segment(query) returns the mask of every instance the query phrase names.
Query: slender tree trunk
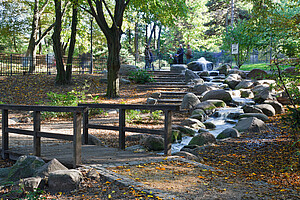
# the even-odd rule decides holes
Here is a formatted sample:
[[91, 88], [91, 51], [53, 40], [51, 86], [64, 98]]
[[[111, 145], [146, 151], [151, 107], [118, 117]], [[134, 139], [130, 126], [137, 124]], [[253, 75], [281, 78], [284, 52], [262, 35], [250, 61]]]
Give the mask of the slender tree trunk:
[[162, 27], [160, 26], [159, 25], [159, 29], [157, 43], [157, 49], [158, 51], [157, 52], [159, 57], [160, 53], [160, 40]]
[[156, 26], [155, 22], [154, 24], [151, 31], [148, 42], [147, 44], [150, 45], [151, 43], [152, 37]]
[[138, 46], [139, 48], [138, 43], [138, 32], [139, 34], [138, 30], [139, 31], [138, 27], [138, 23], [135, 23], [135, 36], [134, 41], [135, 55], [135, 57], [136, 61], [139, 57]]
[[120, 67], [120, 51], [121, 47], [120, 42], [121, 35], [118, 30], [114, 27], [112, 27], [112, 29], [116, 29], [110, 33], [114, 33], [114, 34], [107, 38], [108, 48], [109, 53], [107, 63], [108, 75], [108, 79], [107, 96], [110, 97], [114, 98], [119, 96], [119, 72], [118, 74]]
[[66, 79], [65, 72], [62, 55], [62, 51], [61, 36], [60, 37], [61, 31], [61, 20], [62, 16], [61, 9], [61, 0], [55, 0], [55, 9], [56, 21], [54, 29], [54, 32], [52, 36], [53, 44], [53, 48], [55, 56], [56, 62], [57, 73], [56, 80], [56, 84], [58, 85], [62, 85], [66, 84]]
[[73, 3], [73, 7], [72, 20], [71, 37], [69, 49], [68, 56], [66, 71], [66, 79], [67, 83], [69, 83], [71, 82], [72, 70], [72, 64], [74, 49], [75, 49], [76, 37], [78, 18], [77, 19], [78, 11], [78, 1], [74, 2]]
[[148, 25], [144, 26], [146, 27], [145, 36], [145, 43], [148, 44]]

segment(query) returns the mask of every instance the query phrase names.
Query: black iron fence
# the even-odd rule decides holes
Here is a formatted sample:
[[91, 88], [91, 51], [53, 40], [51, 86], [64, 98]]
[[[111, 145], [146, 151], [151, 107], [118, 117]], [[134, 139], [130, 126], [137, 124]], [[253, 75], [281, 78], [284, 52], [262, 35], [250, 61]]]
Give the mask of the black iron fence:
[[[54, 55], [37, 55], [35, 59], [31, 57], [25, 57], [24, 55], [14, 54], [0, 54], [0, 76], [20, 75], [29, 73], [36, 74], [56, 74], [56, 63]], [[91, 72], [95, 73], [100, 72], [106, 69], [107, 59], [106, 57], [99, 57], [93, 58], [93, 62], [90, 58], [73, 57], [72, 66], [72, 73], [75, 74], [91, 73]], [[66, 65], [67, 61], [67, 57], [63, 57], [63, 61]]]

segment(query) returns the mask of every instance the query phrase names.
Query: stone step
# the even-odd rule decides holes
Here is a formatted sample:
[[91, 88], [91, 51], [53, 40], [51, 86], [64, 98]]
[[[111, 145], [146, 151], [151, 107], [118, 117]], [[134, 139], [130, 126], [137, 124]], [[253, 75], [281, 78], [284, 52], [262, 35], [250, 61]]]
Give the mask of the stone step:
[[171, 77], [156, 77], [152, 78], [156, 81], [161, 82], [170, 82], [172, 80], [176, 80], [178, 82], [185, 82], [185, 78]]
[[169, 86], [177, 85], [175, 86], [180, 85], [186, 85], [186, 83], [184, 82], [149, 82], [151, 83], [146, 83], [146, 85], [171, 85]]
[[158, 103], [176, 103], [181, 104], [182, 100], [183, 99], [158, 99], [158, 101], [157, 99]]
[[186, 85], [141, 85], [136, 87], [139, 89], [143, 88], [147, 88], [159, 89], [166, 88], [173, 89], [175, 90], [179, 88], [183, 88], [187, 89], [190, 87]]

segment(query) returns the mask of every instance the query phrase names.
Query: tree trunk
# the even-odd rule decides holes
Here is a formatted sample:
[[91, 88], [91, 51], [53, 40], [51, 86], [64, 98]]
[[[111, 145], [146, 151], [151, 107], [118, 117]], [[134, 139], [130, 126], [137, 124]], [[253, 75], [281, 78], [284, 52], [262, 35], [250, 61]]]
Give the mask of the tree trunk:
[[108, 50], [109, 54], [108, 55], [107, 65], [108, 73], [108, 82], [107, 91], [106, 95], [109, 97], [115, 98], [119, 96], [119, 74], [118, 74], [120, 67], [120, 52], [121, 46], [120, 41], [121, 35], [117, 29], [113, 27], [111, 28], [116, 30], [111, 32], [111, 36], [107, 38]]
[[138, 30], [139, 32], [138, 27], [138, 23], [135, 23], [135, 36], [134, 41], [135, 55], [135, 61], [136, 59], [136, 62], [139, 57], [138, 46], [139, 48], [138, 43]]
[[72, 70], [72, 65], [73, 55], [75, 47], [76, 39], [76, 35], [77, 29], [76, 31], [78, 20], [77, 16], [78, 14], [78, 4], [77, 6], [78, 0], [77, 2], [73, 2], [73, 8], [72, 19], [71, 36], [69, 49], [67, 62], [66, 73], [66, 79], [67, 83], [69, 83], [71, 82]]
[[66, 79], [64, 66], [62, 57], [62, 53], [61, 36], [60, 37], [61, 31], [61, 20], [62, 16], [61, 9], [61, 0], [55, 0], [55, 9], [56, 21], [54, 29], [54, 32], [52, 36], [53, 44], [53, 48], [55, 56], [56, 62], [57, 74], [55, 83], [58, 85], [62, 85], [66, 84]]

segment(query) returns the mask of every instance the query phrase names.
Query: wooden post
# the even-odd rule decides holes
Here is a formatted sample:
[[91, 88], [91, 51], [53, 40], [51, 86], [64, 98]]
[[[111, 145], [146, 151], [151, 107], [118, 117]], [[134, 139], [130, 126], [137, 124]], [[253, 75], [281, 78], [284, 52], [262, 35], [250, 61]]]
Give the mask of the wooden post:
[[166, 110], [163, 112], [165, 113], [164, 130], [164, 153], [167, 157], [167, 155], [171, 155], [171, 151], [172, 137], [172, 111]]
[[123, 150], [125, 150], [125, 130], [124, 132], [125, 124], [125, 109], [119, 109], [119, 148]]
[[83, 117], [83, 144], [86, 144], [87, 146], [88, 142], [88, 108], [85, 112], [84, 110]]
[[8, 150], [9, 142], [9, 138], [8, 133], [6, 129], [8, 128], [8, 110], [3, 109], [2, 112], [2, 158], [5, 159], [6, 159], [10, 156], [4, 151]]
[[81, 131], [81, 127], [82, 113], [75, 112], [74, 114], [73, 125], [73, 131], [74, 129], [73, 136], [73, 167], [76, 168], [77, 166], [77, 165], [81, 164]]
[[38, 132], [40, 132], [40, 127], [41, 123], [40, 118], [40, 111], [34, 111], [34, 130], [33, 141], [34, 139], [33, 143], [33, 147], [35, 149], [33, 149], [35, 157], [36, 156], [41, 156], [41, 138], [37, 136]]

